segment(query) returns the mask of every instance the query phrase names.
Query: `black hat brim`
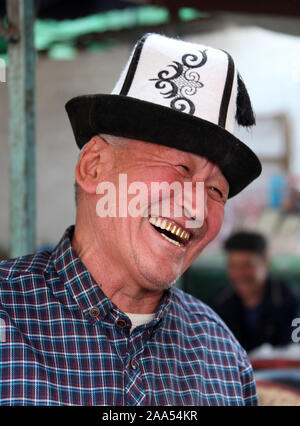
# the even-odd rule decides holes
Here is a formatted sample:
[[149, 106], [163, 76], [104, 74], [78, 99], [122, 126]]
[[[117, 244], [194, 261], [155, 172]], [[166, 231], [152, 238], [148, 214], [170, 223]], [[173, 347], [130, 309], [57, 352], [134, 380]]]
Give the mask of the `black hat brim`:
[[84, 95], [73, 98], [66, 103], [66, 110], [68, 114], [77, 144], [80, 149], [94, 136], [99, 133], [108, 134], [160, 144], [206, 157], [211, 161], [218, 164], [229, 184], [229, 197], [236, 195], [261, 174], [261, 163], [253, 151], [245, 144], [225, 129], [206, 120], [163, 106], [127, 96], [96, 94], [94, 95]]

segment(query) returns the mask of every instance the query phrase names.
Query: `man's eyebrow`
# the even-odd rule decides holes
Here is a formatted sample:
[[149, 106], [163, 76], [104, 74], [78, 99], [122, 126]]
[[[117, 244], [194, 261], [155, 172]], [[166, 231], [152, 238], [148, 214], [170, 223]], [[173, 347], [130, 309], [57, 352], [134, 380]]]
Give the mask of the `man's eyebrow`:
[[212, 170], [211, 171], [210, 176], [209, 174], [208, 179], [213, 178], [218, 178], [222, 179], [226, 181], [226, 179], [221, 170], [217, 168], [219, 167], [215, 164]]

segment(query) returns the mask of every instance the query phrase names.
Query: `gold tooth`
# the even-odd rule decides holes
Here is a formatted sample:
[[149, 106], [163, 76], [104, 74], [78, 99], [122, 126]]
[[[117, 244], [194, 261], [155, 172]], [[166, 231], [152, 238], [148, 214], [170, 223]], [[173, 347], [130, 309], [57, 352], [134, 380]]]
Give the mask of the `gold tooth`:
[[172, 226], [172, 222], [171, 224], [170, 221], [165, 229], [168, 231], [169, 231]]
[[175, 235], [178, 236], [181, 234], [182, 229], [179, 227], [177, 230]]
[[177, 230], [177, 226], [175, 224], [170, 231], [171, 233], [175, 234], [176, 230]]
[[159, 226], [163, 229], [165, 229], [167, 224], [167, 221], [165, 220], [163, 220], [161, 226]]
[[171, 232], [173, 234], [185, 240], [188, 240], [190, 237], [190, 233], [186, 231], [182, 230], [182, 228], [178, 227], [177, 226], [172, 224], [172, 222], [168, 222], [168, 221], [159, 217], [149, 217], [149, 222], [154, 225]]

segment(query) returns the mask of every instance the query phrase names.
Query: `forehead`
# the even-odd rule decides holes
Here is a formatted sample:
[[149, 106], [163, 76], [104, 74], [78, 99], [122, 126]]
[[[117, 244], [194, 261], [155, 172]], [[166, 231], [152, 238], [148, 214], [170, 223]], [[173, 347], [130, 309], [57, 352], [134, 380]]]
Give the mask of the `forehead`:
[[217, 164], [213, 163], [205, 157], [185, 151], [159, 144], [137, 140], [131, 139], [130, 142], [131, 146], [135, 149], [137, 148], [147, 156], [152, 155], [154, 159], [158, 158], [162, 160], [185, 162], [191, 165], [198, 166], [204, 166], [209, 164], [213, 167], [212, 174], [217, 175], [223, 176], [222, 172]]
[[261, 258], [262, 258], [262, 256], [255, 252], [246, 250], [241, 250], [235, 249], [237, 250], [229, 250], [227, 254], [229, 260], [232, 261], [237, 262], [242, 261], [240, 262], [247, 261], [256, 261]]

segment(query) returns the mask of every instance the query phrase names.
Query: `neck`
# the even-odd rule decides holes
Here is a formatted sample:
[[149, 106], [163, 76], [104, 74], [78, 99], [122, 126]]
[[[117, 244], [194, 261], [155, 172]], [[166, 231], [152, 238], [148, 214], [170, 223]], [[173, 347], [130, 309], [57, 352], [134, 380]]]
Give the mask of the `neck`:
[[94, 229], [80, 225], [76, 222], [74, 233], [71, 244], [84, 265], [105, 294], [121, 311], [135, 313], [146, 314], [155, 312], [163, 294], [162, 290], [150, 290], [146, 288], [137, 280], [133, 279], [132, 275], [126, 266], [121, 263], [119, 257], [114, 254], [109, 248], [102, 247]]
[[249, 309], [253, 309], [257, 307], [262, 301], [264, 294], [265, 289], [263, 285], [262, 284], [261, 288], [257, 289], [257, 291], [250, 296], [247, 296], [249, 297], [243, 299], [243, 304]]

